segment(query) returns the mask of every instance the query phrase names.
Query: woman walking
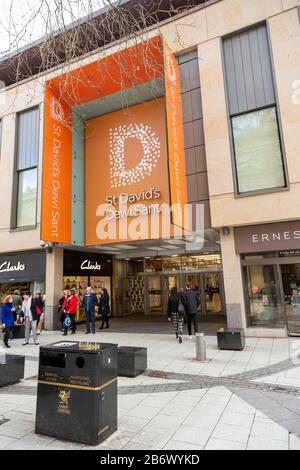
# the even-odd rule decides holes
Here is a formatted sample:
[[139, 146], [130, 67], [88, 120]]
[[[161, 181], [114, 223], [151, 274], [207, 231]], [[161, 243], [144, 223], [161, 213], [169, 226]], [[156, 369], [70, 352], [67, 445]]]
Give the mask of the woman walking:
[[169, 298], [168, 307], [168, 320], [171, 321], [172, 319], [176, 337], [181, 345], [182, 342], [183, 328], [185, 306], [185, 302], [184, 295], [177, 292], [177, 287], [173, 287]]
[[105, 324], [107, 324], [105, 328], [109, 328], [109, 321], [108, 319], [110, 315], [110, 307], [109, 303], [110, 299], [108, 292], [106, 288], [103, 288], [101, 294], [99, 305], [99, 309], [101, 314], [102, 314], [102, 321], [101, 325], [99, 329], [103, 331], [104, 325]]
[[3, 300], [3, 302], [1, 314], [2, 328], [4, 333], [3, 340], [4, 344], [6, 348], [10, 348], [8, 341], [10, 337], [10, 332], [14, 325], [14, 313], [13, 300], [11, 295], [6, 295]]
[[[62, 308], [62, 312], [65, 313], [66, 316], [69, 315], [71, 322], [70, 329], [71, 327], [71, 334], [75, 334], [76, 333], [76, 329], [75, 318], [76, 317], [78, 300], [75, 294], [75, 289], [71, 289], [69, 295], [65, 300]], [[67, 335], [69, 326], [67, 328], [64, 324], [64, 336]]]

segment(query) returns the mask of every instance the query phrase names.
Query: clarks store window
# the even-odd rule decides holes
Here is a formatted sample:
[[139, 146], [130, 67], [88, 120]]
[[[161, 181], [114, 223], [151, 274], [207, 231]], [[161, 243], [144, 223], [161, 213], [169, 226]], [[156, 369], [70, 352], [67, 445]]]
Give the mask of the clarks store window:
[[283, 251], [253, 255], [242, 255], [242, 266], [244, 278], [245, 296], [247, 310], [248, 314], [249, 326], [256, 327], [281, 328], [286, 326], [290, 334], [300, 334], [300, 250], [287, 250]]
[[85, 320], [84, 308], [82, 304], [84, 295], [88, 286], [91, 286], [99, 299], [101, 290], [102, 288], [106, 288], [110, 297], [110, 303], [111, 301], [111, 290], [112, 268], [112, 258], [109, 256], [99, 255], [94, 253], [90, 253], [70, 251], [64, 251], [64, 289], [67, 290], [74, 288], [79, 299], [76, 319], [77, 323]]

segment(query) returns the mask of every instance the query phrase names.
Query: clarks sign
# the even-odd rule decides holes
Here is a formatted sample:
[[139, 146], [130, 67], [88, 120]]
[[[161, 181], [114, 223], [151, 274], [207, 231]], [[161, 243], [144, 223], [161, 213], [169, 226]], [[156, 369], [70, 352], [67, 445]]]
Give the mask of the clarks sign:
[[44, 250], [37, 252], [32, 252], [9, 254], [0, 256], [0, 283], [3, 282], [17, 281], [24, 282], [43, 281], [45, 277], [46, 261], [46, 255]]
[[235, 245], [237, 253], [247, 253], [271, 251], [286, 250], [294, 250], [300, 248], [300, 221], [293, 221], [291, 222], [286, 222], [253, 226], [248, 226], [235, 228], [234, 232], [235, 236]]
[[64, 250], [64, 267], [63, 271], [65, 276], [112, 276], [112, 257], [100, 254], [86, 252], [72, 251]]
[[0, 264], [0, 273], [7, 272], [14, 272], [25, 271], [26, 267], [26, 265], [19, 262], [16, 264], [12, 264], [11, 262], [7, 261], [3, 262], [5, 263]]
[[102, 267], [101, 264], [100, 264], [96, 262], [92, 262], [89, 260], [84, 260], [81, 265], [81, 270], [93, 270], [100, 271]]

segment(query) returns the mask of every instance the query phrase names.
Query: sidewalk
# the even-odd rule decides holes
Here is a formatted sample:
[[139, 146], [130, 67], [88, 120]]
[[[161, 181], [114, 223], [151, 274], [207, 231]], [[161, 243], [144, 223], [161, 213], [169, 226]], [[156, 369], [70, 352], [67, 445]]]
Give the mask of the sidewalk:
[[[169, 334], [115, 333], [111, 330], [86, 336], [80, 331], [69, 340], [112, 342], [120, 345], [148, 347], [148, 368], [146, 374], [133, 379], [119, 378], [119, 430], [97, 449], [177, 449], [199, 450], [219, 449], [300, 449], [300, 363], [297, 356], [300, 352], [300, 339], [265, 339], [247, 338], [245, 350], [241, 352], [218, 351], [216, 337], [207, 337], [207, 361], [201, 364], [195, 360], [195, 342], [185, 338], [182, 346], [177, 343], [174, 336]], [[4, 449], [91, 449], [89, 447], [34, 434], [38, 357], [39, 348], [34, 345], [23, 347], [22, 340], [13, 340], [9, 353], [26, 354], [25, 380], [18, 384], [0, 389], [0, 446]], [[40, 338], [40, 344], [48, 344], [61, 339], [61, 332], [44, 332]]]

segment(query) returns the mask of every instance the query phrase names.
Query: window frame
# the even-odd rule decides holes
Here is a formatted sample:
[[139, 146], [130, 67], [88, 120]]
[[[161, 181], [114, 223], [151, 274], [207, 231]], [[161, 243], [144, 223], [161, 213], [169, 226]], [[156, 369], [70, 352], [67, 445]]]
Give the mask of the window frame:
[[[241, 197], [242, 196], [246, 196], [256, 194], [281, 191], [287, 189], [287, 181], [283, 157], [283, 148], [282, 141], [280, 133], [279, 124], [279, 119], [277, 105], [275, 104], [257, 108], [256, 109], [237, 114], [229, 115], [232, 143], [233, 156], [235, 176], [236, 182], [236, 194]], [[264, 110], [268, 110], [269, 109], [274, 109], [276, 118], [277, 128], [278, 134], [279, 144], [281, 155], [281, 161], [283, 174], [284, 184], [283, 186], [276, 186], [269, 188], [256, 189], [249, 191], [245, 191], [241, 192], [239, 188], [240, 184], [239, 179], [237, 159], [236, 144], [235, 137], [234, 139], [233, 119], [251, 114], [257, 113]]]
[[[40, 136], [41, 128], [40, 130], [41, 105], [36, 105], [16, 112], [15, 117], [15, 127], [14, 150], [14, 156], [13, 187], [11, 209], [11, 213], [10, 232], [15, 232], [33, 230], [37, 228], [39, 189], [39, 164], [40, 142]], [[19, 131], [19, 117], [22, 113], [27, 112], [34, 110], [35, 109], [38, 111], [39, 115], [38, 123], [39, 121], [37, 151], [38, 151], [37, 160], [37, 164], [33, 166], [20, 170], [18, 170], [18, 153]], [[18, 227], [17, 223], [18, 221], [18, 207], [19, 179], [19, 173], [27, 170], [37, 169], [36, 199], [35, 218], [35, 223], [31, 225]]]
[[[16, 182], [17, 180], [16, 209], [16, 229], [19, 230], [24, 230], [28, 228], [29, 227], [36, 227], [37, 225], [37, 209], [38, 189], [38, 165], [24, 169], [18, 170], [17, 169]], [[19, 202], [20, 176], [21, 174], [32, 170], [36, 170], [36, 197], [35, 218], [35, 222], [34, 224], [26, 225], [18, 225], [19, 211]]]
[[[225, 35], [220, 38], [221, 57], [223, 78], [225, 97], [228, 132], [229, 138], [231, 161], [232, 172], [234, 188], [234, 196], [236, 199], [253, 196], [288, 191], [290, 190], [290, 183], [285, 148], [280, 106], [278, 94], [278, 90], [274, 64], [272, 44], [270, 34], [269, 21], [265, 20]], [[272, 76], [274, 84], [275, 98], [275, 102], [273, 105], [269, 105], [248, 110], [246, 112], [234, 114], [231, 115], [229, 109], [229, 101], [224, 50], [223, 41], [226, 39], [243, 32], [248, 31], [261, 25], [265, 25], [267, 34], [269, 50], [270, 52]], [[270, 108], [271, 107], [275, 107], [276, 112], [280, 145], [283, 170], [285, 183], [284, 187], [267, 188], [240, 193], [239, 190], [234, 141], [232, 121], [233, 117], [241, 116], [245, 114]]]

